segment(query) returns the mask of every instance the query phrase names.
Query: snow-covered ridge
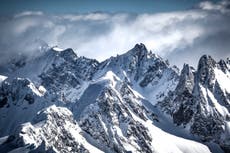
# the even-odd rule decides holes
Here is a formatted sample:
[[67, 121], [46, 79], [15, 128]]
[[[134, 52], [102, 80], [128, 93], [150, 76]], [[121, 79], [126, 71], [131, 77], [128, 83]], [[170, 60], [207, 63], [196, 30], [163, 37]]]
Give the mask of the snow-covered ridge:
[[228, 152], [230, 148], [229, 143], [229, 117], [230, 105], [229, 88], [230, 82], [229, 71], [224, 60], [217, 62], [210, 56], [205, 55], [200, 58], [197, 70], [196, 70], [188, 65], [184, 65], [180, 78], [179, 82], [175, 91], [170, 95], [162, 101], [158, 103], [162, 110], [170, 115], [175, 123], [179, 125], [187, 126], [191, 133], [199, 137], [204, 141], [213, 141], [219, 143], [222, 148], [227, 152]]
[[72, 153], [77, 152], [81, 153], [90, 152], [94, 152], [98, 153], [102, 152], [87, 142], [81, 133], [81, 130], [74, 120], [71, 112], [67, 108], [61, 107], [57, 107], [54, 105], [46, 108], [38, 112], [38, 113], [32, 121], [32, 123], [28, 122], [21, 125], [15, 132], [15, 133], [8, 138], [8, 142], [4, 144], [5, 148], [8, 146], [19, 146], [11, 151], [18, 152], [30, 151], [33, 152], [70, 152]]
[[[112, 57], [100, 63], [96, 60], [78, 56], [72, 49], [61, 49], [57, 47], [53, 47], [32, 60], [28, 60], [10, 70], [7, 77], [1, 77], [0, 90], [0, 141], [0, 150], [19, 152], [101, 152], [157, 152], [161, 153], [170, 152], [186, 152], [190, 153], [227, 151], [230, 147], [229, 113], [230, 107], [229, 80], [229, 61], [222, 60], [218, 62], [206, 55], [201, 57], [197, 70], [186, 64], [179, 75], [178, 68], [170, 66], [169, 62], [151, 52], [142, 44], [138, 44], [126, 53]], [[14, 147], [9, 149], [9, 145]]]

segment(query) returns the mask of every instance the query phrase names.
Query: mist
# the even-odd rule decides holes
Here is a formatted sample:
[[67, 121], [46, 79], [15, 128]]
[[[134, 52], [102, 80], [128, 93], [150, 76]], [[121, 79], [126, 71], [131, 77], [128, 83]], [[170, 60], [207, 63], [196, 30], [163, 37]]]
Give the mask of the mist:
[[144, 43], [148, 49], [157, 54], [170, 61], [171, 65], [176, 65], [181, 68], [185, 61], [192, 66], [196, 66], [199, 58], [204, 54], [208, 54], [212, 56], [217, 60], [221, 59], [225, 59], [230, 56], [230, 12], [229, 8], [230, 4], [227, 0], [216, 3], [207, 1], [201, 3], [192, 9], [183, 11], [150, 14], [150, 13], [143, 14], [127, 13], [110, 13], [98, 12], [83, 14], [49, 14], [39, 11], [27, 11], [10, 15], [1, 15], [0, 18], [0, 64], [5, 64], [13, 58], [17, 58], [20, 55], [33, 56], [39, 54], [42, 48], [47, 45], [52, 46], [58, 46], [61, 48], [73, 48], [76, 53], [80, 56], [84, 56], [102, 61], [111, 56], [115, 56], [128, 51], [137, 43]]

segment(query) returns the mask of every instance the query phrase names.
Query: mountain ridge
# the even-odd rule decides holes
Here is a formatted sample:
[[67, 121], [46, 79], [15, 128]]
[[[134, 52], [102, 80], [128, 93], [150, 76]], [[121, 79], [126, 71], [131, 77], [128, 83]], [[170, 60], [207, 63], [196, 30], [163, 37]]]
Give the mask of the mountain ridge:
[[[25, 152], [67, 152], [93, 152], [88, 148], [96, 147], [98, 152], [202, 152], [228, 152], [230, 147], [230, 138], [228, 132], [230, 132], [229, 116], [230, 92], [228, 85], [230, 78], [229, 59], [217, 62], [206, 54], [200, 58], [197, 70], [185, 64], [180, 74], [178, 68], [169, 65], [167, 61], [147, 50], [144, 44], [138, 44], [126, 53], [112, 57], [102, 62], [92, 59], [77, 56], [75, 52], [71, 49], [64, 50], [54, 47], [32, 60], [26, 62], [19, 67], [11, 68], [8, 77], [1, 77], [0, 100], [0, 126], [0, 130], [4, 131], [1, 135], [0, 147], [6, 151], [15, 151], [21, 148]], [[64, 123], [63, 127], [58, 124], [54, 127], [49, 124], [34, 124], [33, 118], [42, 110], [55, 114], [56, 106], [63, 114], [60, 118], [65, 118], [65, 112], [70, 112], [72, 117], [71, 122], [72, 131], [68, 131], [68, 123]], [[52, 131], [56, 129], [64, 128], [65, 133], [60, 129], [56, 134], [50, 133], [44, 137], [36, 138], [32, 131], [38, 129], [42, 130], [45, 126]], [[43, 122], [55, 122], [59, 120], [54, 115], [50, 115], [51, 118], [43, 118]], [[37, 144], [26, 140], [27, 135], [34, 135], [33, 141], [40, 142]], [[55, 141], [55, 135], [64, 136], [66, 141]], [[29, 116], [24, 116], [24, 110], [34, 112]], [[24, 143], [17, 144], [16, 137], [21, 137]], [[30, 130], [23, 131], [21, 127], [22, 123]], [[8, 120], [14, 123], [14, 126], [5, 124]], [[26, 83], [22, 86], [20, 82], [20, 76]], [[10, 118], [15, 110], [17, 110], [14, 119]], [[166, 145], [164, 141], [171, 145], [168, 149], [164, 147]], [[74, 133], [79, 136], [82, 140], [75, 138]], [[0, 72], [3, 76], [8, 73]], [[158, 138], [160, 133], [163, 138]], [[24, 137], [19, 133], [25, 133]], [[173, 141], [165, 141], [168, 139]]]

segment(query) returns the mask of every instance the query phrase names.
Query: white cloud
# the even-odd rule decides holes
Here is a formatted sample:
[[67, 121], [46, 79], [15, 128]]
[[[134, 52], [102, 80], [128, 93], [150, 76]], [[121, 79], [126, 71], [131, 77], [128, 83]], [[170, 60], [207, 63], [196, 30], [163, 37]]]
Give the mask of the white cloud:
[[119, 13], [115, 14], [103, 13], [74, 14], [52, 15], [48, 15], [41, 12], [24, 12], [16, 15], [12, 18], [4, 18], [0, 20], [0, 34], [0, 51], [2, 55], [0, 58], [1, 62], [15, 54], [20, 52], [27, 53], [34, 53], [39, 47], [41, 40], [45, 41], [50, 45], [57, 45], [63, 48], [73, 48], [77, 54], [86, 56], [91, 58], [95, 58], [101, 61], [111, 56], [123, 53], [130, 49], [137, 43], [141, 42], [146, 44], [147, 48], [160, 55], [168, 59], [174, 64], [181, 66], [184, 61], [196, 66], [199, 57], [203, 54], [209, 54], [219, 58], [224, 58], [229, 55], [230, 43], [229, 45], [230, 35], [229, 27], [230, 23], [229, 18], [230, 14], [228, 10], [229, 3], [223, 1], [218, 3], [202, 2], [199, 6], [200, 8], [184, 11], [153, 14], [137, 14]]
[[210, 1], [205, 1], [200, 3], [199, 7], [202, 9], [207, 10], [217, 11], [221, 11], [223, 13], [229, 12], [230, 1], [226, 0], [223, 0], [217, 3], [214, 3]]
[[19, 13], [14, 16], [16, 18], [22, 17], [25, 16], [36, 16], [43, 15], [43, 12], [39, 11], [26, 11]]
[[85, 21], [89, 20], [96, 21], [105, 20], [110, 17], [108, 16], [110, 15], [103, 13], [91, 13], [89, 14], [78, 15], [68, 14], [63, 16], [63, 19], [66, 19], [72, 21], [77, 21], [84, 20], [82, 21], [87, 20]]

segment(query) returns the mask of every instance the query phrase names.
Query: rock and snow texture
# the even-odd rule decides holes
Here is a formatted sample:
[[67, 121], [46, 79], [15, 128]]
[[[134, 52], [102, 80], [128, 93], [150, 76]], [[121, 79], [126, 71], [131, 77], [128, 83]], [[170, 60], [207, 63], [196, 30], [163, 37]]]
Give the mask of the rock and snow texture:
[[188, 126], [191, 133], [198, 136], [201, 140], [206, 141], [212, 141], [218, 143], [222, 148], [228, 152], [230, 148], [229, 126], [230, 118], [229, 110], [230, 110], [229, 103], [230, 105], [230, 93], [229, 89], [230, 85], [229, 69], [225, 61], [216, 62], [211, 56], [204, 55], [200, 59], [197, 70], [185, 64], [181, 73], [180, 80], [175, 91], [170, 93], [170, 95], [162, 101], [158, 103], [162, 110], [171, 116], [175, 124], [179, 125]]
[[[141, 102], [143, 99], [137, 95], [135, 93], [127, 84], [118, 81], [117, 84], [114, 84], [115, 75], [113, 75], [112, 81], [104, 87], [98, 95], [95, 102], [86, 107], [82, 113], [79, 120], [79, 124], [82, 130], [86, 132], [88, 138], [94, 139], [95, 145], [105, 152], [141, 152], [145, 153], [158, 152], [162, 152], [166, 153], [173, 152], [210, 152], [207, 147], [198, 143], [180, 138], [169, 134], [154, 126], [154, 123], [157, 119], [156, 115], [152, 112], [144, 107]], [[166, 143], [168, 147], [165, 147]]]
[[46, 93], [42, 87], [36, 87], [29, 79], [19, 78], [11, 79], [9, 78], [2, 82], [0, 89], [0, 136], [3, 136], [8, 134], [14, 131], [16, 127], [23, 123], [27, 121], [30, 121], [33, 116], [40, 110], [45, 107], [46, 107], [52, 104], [51, 103], [48, 99], [49, 99], [46, 94]]
[[0, 76], [0, 85], [1, 83], [2, 82], [8, 77], [1, 75]]
[[150, 153], [154, 152], [165, 153], [169, 152], [182, 153], [199, 153], [229, 151], [230, 145], [230, 125], [229, 121], [230, 97], [230, 65], [229, 59], [216, 62], [209, 56], [204, 56], [200, 59], [197, 70], [185, 64], [181, 74], [175, 66], [171, 67], [167, 61], [147, 50], [143, 44], [137, 44], [134, 48], [124, 54], [112, 57], [100, 63], [95, 60], [77, 56], [72, 49], [62, 49], [54, 47], [35, 57], [31, 60], [22, 58], [4, 67], [0, 67], [0, 152], [57, 152], [61, 153], [72, 152], [86, 153], [91, 152], [106, 152], [110, 153], [121, 152], [135, 152]]
[[15, 152], [23, 150], [25, 152], [35, 152], [33, 153], [40, 152], [69, 152], [73, 153], [77, 152], [82, 153], [98, 152], [102, 152], [87, 142], [81, 133], [81, 130], [75, 121], [74, 121], [72, 113], [66, 108], [62, 107], [56, 107], [54, 104], [38, 112], [38, 114], [33, 118], [32, 122], [28, 122], [24, 123], [20, 126], [17, 129], [13, 134], [9, 136], [5, 143], [1, 147], [1, 151], [10, 151]]

